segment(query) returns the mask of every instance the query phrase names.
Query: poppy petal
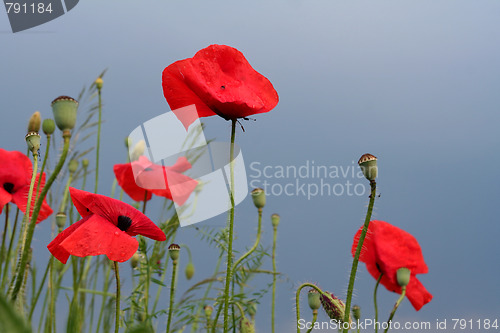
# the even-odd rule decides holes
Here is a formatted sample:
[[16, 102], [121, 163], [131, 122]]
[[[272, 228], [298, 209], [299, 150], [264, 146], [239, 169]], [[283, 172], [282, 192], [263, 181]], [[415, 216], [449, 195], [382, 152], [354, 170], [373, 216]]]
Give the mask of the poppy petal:
[[77, 228], [58, 245], [70, 254], [80, 257], [92, 256], [105, 254], [110, 260], [114, 261], [123, 262], [131, 258], [138, 248], [138, 241], [134, 238], [119, 229], [113, 224], [102, 217], [94, 214], [89, 217], [81, 226]]
[[116, 227], [120, 217], [127, 217], [131, 223], [124, 231], [128, 234], [132, 236], [139, 234], [152, 239], [160, 241], [167, 240], [164, 232], [153, 223], [148, 217], [138, 210], [131, 206], [121, 201], [101, 195], [80, 190], [70, 187], [69, 189], [73, 202], [78, 210], [88, 214], [93, 213], [102, 217]]
[[[24, 214], [26, 214], [28, 197], [29, 193], [29, 184], [21, 188], [12, 195], [12, 202], [14, 202]], [[34, 210], [34, 207], [37, 199], [37, 195], [36, 190], [38, 186], [39, 179], [41, 179], [40, 189], [38, 193], [40, 193], [45, 185], [45, 174], [44, 172], [41, 178], [39, 173], [35, 179], [34, 188], [32, 196], [32, 200], [30, 208], [30, 218]], [[38, 215], [36, 224], [44, 220], [53, 213], [53, 211], [46, 201], [45, 197], [43, 201]]]
[[60, 246], [61, 243], [86, 221], [90, 218], [90, 215], [83, 219], [73, 224], [58, 234], [51, 243], [49, 243], [47, 247], [54, 257], [65, 265], [70, 255], [70, 253], [66, 249]]
[[412, 275], [409, 283], [407, 287], [406, 295], [408, 299], [417, 312], [423, 307], [423, 306], [431, 301], [433, 297], [416, 277]]
[[131, 162], [126, 164], [120, 164], [114, 165], [113, 170], [115, 174], [118, 183], [123, 190], [130, 196], [132, 200], [136, 201], [140, 201], [149, 200], [152, 198], [152, 194], [148, 191], [147, 195], [145, 189], [138, 186], [135, 180], [134, 173]]
[[211, 45], [199, 51], [191, 58], [175, 62], [166, 68], [163, 73], [163, 89], [165, 98], [173, 111], [186, 128], [196, 119], [189, 111], [187, 115], [177, 109], [195, 104], [199, 118], [216, 114], [227, 120], [244, 117], [254, 114], [268, 112], [276, 106], [279, 100], [278, 95], [269, 80], [253, 69], [241, 52], [234, 48], [224, 45]]

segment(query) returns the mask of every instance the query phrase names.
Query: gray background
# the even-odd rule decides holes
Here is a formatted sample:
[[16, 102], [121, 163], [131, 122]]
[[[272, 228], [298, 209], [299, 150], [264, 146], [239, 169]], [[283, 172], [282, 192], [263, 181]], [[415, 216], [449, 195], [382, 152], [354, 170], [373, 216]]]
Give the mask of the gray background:
[[[64, 16], [26, 32], [11, 34], [6, 13], [0, 14], [1, 65], [0, 84], [0, 137], [2, 149], [26, 151], [23, 141], [27, 118], [35, 109], [50, 117], [50, 101], [60, 95], [77, 96], [83, 85], [92, 82], [104, 68], [110, 68], [104, 78], [104, 103], [100, 192], [107, 195], [111, 189], [112, 164], [124, 162], [123, 138], [139, 124], [169, 110], [161, 89], [161, 71], [172, 62], [189, 57], [200, 49], [214, 43], [231, 45], [242, 51], [253, 66], [271, 80], [280, 96], [280, 104], [269, 113], [255, 116], [257, 121], [244, 122], [245, 134], [239, 128], [236, 136], [248, 167], [253, 161], [265, 166], [300, 166], [311, 160], [317, 165], [350, 166], [366, 151], [379, 157], [379, 192], [373, 217], [393, 223], [414, 235], [421, 245], [430, 273], [418, 277], [435, 298], [417, 313], [405, 299], [395, 320], [430, 321], [448, 319], [448, 332], [451, 318], [500, 318], [498, 223], [498, 175], [500, 60], [500, 1], [256, 1], [249, 3], [230, 1], [165, 1], [84, 1]], [[282, 215], [278, 238], [278, 269], [288, 276], [278, 287], [277, 332], [293, 332], [294, 323], [294, 291], [299, 282], [313, 282], [344, 298], [351, 261], [350, 249], [354, 233], [363, 222], [368, 196], [317, 196], [312, 198], [280, 196], [268, 196], [263, 244], [271, 246], [270, 213]], [[191, 244], [197, 271], [194, 280], [208, 276], [215, 266], [216, 251], [206, 251], [206, 243], [199, 241], [194, 232], [181, 230], [178, 242]], [[255, 210], [249, 197], [236, 209], [237, 250], [252, 243], [256, 224]], [[360, 304], [365, 317], [372, 318], [372, 291], [375, 282], [361, 264], [354, 302]], [[206, 137], [227, 142], [231, 125], [218, 117], [206, 119]], [[270, 332], [269, 298], [265, 298], [257, 315], [258, 332]], [[381, 319], [385, 319], [397, 297], [381, 288], [379, 292]], [[50, 223], [39, 225], [34, 246], [44, 253]], [[268, 179], [273, 183], [286, 184], [296, 179]], [[268, 278], [253, 281], [258, 288], [266, 285]], [[307, 305], [303, 302], [303, 318], [311, 318]], [[61, 296], [59, 307], [66, 309], [66, 300]], [[322, 312], [319, 320], [328, 320]], [[333, 183], [346, 180], [328, 179]], [[41, 267], [46, 265], [42, 254]]]

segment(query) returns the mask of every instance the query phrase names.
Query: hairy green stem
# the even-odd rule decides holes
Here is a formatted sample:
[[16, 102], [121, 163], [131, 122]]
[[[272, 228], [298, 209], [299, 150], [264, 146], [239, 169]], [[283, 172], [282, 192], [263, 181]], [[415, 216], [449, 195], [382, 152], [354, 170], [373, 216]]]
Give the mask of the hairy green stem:
[[115, 333], [119, 333], [120, 317], [120, 282], [119, 269], [118, 262], [114, 261], [114, 266], [116, 281], [116, 306], [115, 327]]
[[177, 264], [177, 260], [173, 260], [173, 268], [171, 281], [170, 296], [169, 308], [167, 324], [166, 333], [170, 333], [170, 328], [173, 310], [174, 301], [175, 295], [175, 289], [176, 283], [175, 285], [176, 280]]
[[391, 325], [390, 324], [395, 314], [395, 313], [403, 299], [404, 299], [406, 291], [406, 287], [402, 287], [402, 291], [400, 296], [396, 303], [395, 304], [392, 310], [389, 318], [387, 322], [387, 326], [385, 330], [384, 329], [384, 333], [388, 332], [389, 329]]
[[308, 329], [307, 333], [309, 333], [313, 330], [315, 322], [316, 322], [318, 314], [318, 310], [313, 310], [313, 317], [311, 323], [311, 328]]
[[[358, 243], [354, 257], [351, 270], [348, 288], [345, 306], [345, 310], [346, 309], [350, 309], [355, 279], [360, 255], [364, 240], [366, 236], [368, 229], [373, 209], [376, 192], [376, 181], [370, 181], [371, 191], [369, 203], [368, 208], [366, 215], [364, 224]], [[344, 322], [349, 322], [350, 311], [346, 310], [344, 316]], [[345, 327], [342, 332], [347, 333], [349, 329]]]
[[273, 274], [272, 294], [271, 315], [271, 320], [272, 332], [274, 333], [275, 331], [275, 308], [276, 288], [276, 282], [277, 274], [276, 276], [277, 271], [276, 262], [276, 255], [277, 233], [277, 226], [273, 226], [273, 243], [272, 252]]
[[97, 193], [98, 189], [99, 166], [100, 144], [101, 123], [102, 111], [102, 109], [101, 88], [97, 88], [98, 92], [98, 124], [97, 135], [96, 156], [96, 161], [95, 180], [95, 184], [94, 193]]
[[314, 289], [319, 293], [325, 297], [327, 297], [332, 303], [333, 301], [330, 294], [328, 293], [323, 292], [320, 288], [313, 284], [309, 283], [302, 283], [304, 284], [300, 285], [298, 289], [297, 289], [295, 301], [296, 301], [296, 317], [297, 333], [300, 333], [300, 328], [299, 324], [300, 318], [300, 305], [299, 301], [300, 295], [301, 290], [306, 287], [310, 287]]
[[52, 255], [49, 260], [45, 271], [41, 282], [37, 292], [32, 302], [28, 320], [31, 321], [33, 313], [41, 293], [48, 275], [49, 270], [54, 257]]
[[225, 282], [224, 301], [224, 332], [228, 331], [229, 298], [230, 288], [232, 277], [232, 256], [233, 236], [233, 232], [235, 204], [234, 194], [235, 189], [234, 182], [234, 145], [235, 141], [236, 119], [232, 119], [231, 135], [230, 156], [230, 203], [228, 241], [227, 266], [226, 278]]
[[[381, 273], [378, 278], [374, 289], [374, 293], [373, 297], [374, 303], [374, 313], [375, 317], [374, 318], [376, 324], [378, 321], [378, 312], [377, 297], [377, 293], [378, 287], [382, 278], [383, 274], [384, 273]], [[378, 325], [375, 325], [375, 333], [379, 332], [378, 331]]]
[[261, 234], [261, 230], [262, 212], [262, 208], [258, 208], [258, 219], [257, 236], [252, 248], [251, 248], [237, 260], [233, 266], [233, 272], [235, 272], [239, 264], [252, 253], [253, 253], [258, 246], [260, 242]]
[[[8, 202], [5, 207], [5, 221], [4, 230], [2, 238], [2, 240], [0, 253], [0, 264], [3, 260], [4, 260], [5, 250], [5, 243], [6, 235], [8, 231], [9, 211], [10, 206]], [[2, 270], [1, 263], [0, 265], [0, 278], [2, 275]], [[14, 237], [13, 233], [12, 236], [13, 237]]]
[[7, 279], [9, 267], [13, 244], [18, 223], [19, 212], [19, 208], [17, 208], [16, 211], [16, 215], [14, 220], [14, 224], [11, 235], [8, 248], [7, 250], [5, 262], [3, 271], [3, 275], [1, 285], [1, 287], [2, 291], [7, 281]]

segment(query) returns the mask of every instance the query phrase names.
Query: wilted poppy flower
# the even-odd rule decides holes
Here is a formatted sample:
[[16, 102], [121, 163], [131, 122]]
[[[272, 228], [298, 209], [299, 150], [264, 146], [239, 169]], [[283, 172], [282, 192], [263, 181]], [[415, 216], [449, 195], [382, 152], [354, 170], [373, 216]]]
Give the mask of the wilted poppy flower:
[[179, 205], [183, 205], [197, 185], [197, 181], [181, 173], [191, 168], [191, 165], [185, 157], [180, 157], [173, 166], [164, 167], [153, 163], [146, 156], [140, 156], [138, 161], [134, 161], [130, 163], [115, 165], [113, 169], [118, 183], [122, 188], [133, 200], [138, 201], [150, 200], [153, 194], [165, 197], [175, 202]]
[[[163, 73], [163, 87], [164, 95], [173, 112], [187, 129], [191, 123], [200, 117], [218, 115], [227, 120], [240, 118], [255, 114], [267, 112], [274, 108], [279, 100], [278, 95], [270, 81], [253, 69], [241, 52], [234, 48], [224, 45], [211, 45], [199, 51], [191, 58], [178, 61], [166, 67]], [[178, 109], [195, 104], [197, 114]]]
[[[410, 234], [384, 221], [371, 221], [369, 227], [367, 235], [364, 241], [360, 257], [360, 261], [364, 262], [370, 274], [377, 280], [382, 272], [383, 275], [380, 283], [385, 286], [388, 290], [401, 294], [401, 288], [397, 282], [397, 270], [404, 267], [411, 271], [411, 277], [409, 283], [406, 288], [406, 296], [417, 311], [424, 305], [432, 300], [432, 296], [420, 282], [416, 277], [416, 274], [424, 274], [428, 272], [428, 268], [424, 261], [420, 246], [415, 238]], [[358, 243], [362, 228], [362, 226], [355, 235], [352, 250], [353, 257], [354, 256]]]
[[[7, 203], [11, 202], [17, 205], [22, 212], [26, 214], [29, 189], [33, 170], [31, 160], [23, 153], [16, 151], [7, 151], [0, 148], [0, 214]], [[44, 199], [37, 219], [37, 223], [47, 218], [53, 211]], [[35, 181], [31, 207], [30, 216], [33, 211], [36, 198], [36, 190], [38, 185], [39, 173]], [[41, 177], [40, 192], [45, 184], [45, 172]]]
[[121, 201], [104, 196], [87, 192], [70, 187], [69, 189], [72, 200], [82, 219], [61, 232], [47, 247], [54, 257], [63, 263], [66, 263], [70, 255], [81, 257], [105, 254], [112, 261], [124, 262], [132, 257], [138, 248], [138, 241], [132, 236], [141, 235], [159, 241], [165, 241], [166, 237], [163, 231], [154, 224], [149, 218], [133, 207]]

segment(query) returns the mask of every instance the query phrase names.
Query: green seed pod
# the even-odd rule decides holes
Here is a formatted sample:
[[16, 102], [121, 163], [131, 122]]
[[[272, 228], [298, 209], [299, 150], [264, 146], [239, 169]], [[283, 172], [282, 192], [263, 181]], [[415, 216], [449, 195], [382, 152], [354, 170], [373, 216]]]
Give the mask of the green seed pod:
[[255, 329], [254, 325], [251, 320], [250, 320], [245, 316], [243, 316], [240, 321], [240, 332], [243, 333], [255, 333]]
[[410, 280], [411, 275], [411, 271], [407, 268], [399, 268], [397, 271], [397, 280], [398, 284], [402, 287], [406, 287], [408, 284]]
[[34, 154], [37, 154], [40, 147], [40, 135], [36, 132], [29, 132], [25, 137], [26, 142], [29, 150]]
[[205, 315], [207, 318], [211, 318], [213, 311], [213, 307], [209, 305], [205, 305], [204, 307], [204, 311]]
[[66, 221], [67, 217], [65, 213], [63, 212], [58, 212], [56, 215], [56, 224], [58, 227], [59, 228], [64, 228]]
[[68, 164], [68, 171], [71, 173], [73, 173], [77, 171], [78, 167], [78, 161], [74, 159], [71, 159]]
[[98, 90], [102, 89], [103, 83], [103, 81], [101, 77], [100, 77], [96, 79], [95, 82], [96, 86]]
[[264, 190], [260, 188], [255, 188], [257, 189], [252, 190], [251, 194], [252, 196], [253, 202], [256, 208], [261, 209], [265, 206], [266, 202], [266, 196]]
[[89, 165], [89, 160], [85, 158], [83, 159], [82, 160], [82, 166], [85, 170]]
[[272, 214], [271, 217], [272, 226], [275, 228], [277, 228], [280, 222], [280, 216], [277, 214]]
[[186, 265], [185, 270], [185, 275], [187, 279], [188, 280], [189, 280], [193, 277], [195, 272], [195, 268], [194, 264], [191, 261]]
[[44, 133], [48, 136], [50, 136], [55, 130], [55, 123], [53, 119], [47, 118], [46, 120], [45, 118], [42, 124], [42, 129]]
[[140, 256], [136, 251], [132, 257], [130, 263], [132, 268], [134, 268], [138, 267], [140, 260]]
[[308, 297], [308, 303], [311, 309], [312, 310], [316, 310], [320, 308], [321, 306], [321, 304], [320, 295], [316, 289], [313, 288], [309, 290]]
[[355, 320], [358, 321], [359, 321], [361, 317], [360, 314], [360, 307], [358, 305], [354, 305], [352, 308], [352, 314]]
[[39, 111], [37, 111], [33, 113], [29, 120], [27, 131], [30, 132], [39, 132], [41, 124], [41, 116]]
[[71, 131], [74, 127], [76, 122], [78, 103], [75, 99], [67, 96], [60, 96], [54, 100], [51, 104], [54, 116], [54, 119], [59, 129], [64, 132]]
[[176, 244], [171, 244], [168, 248], [169, 254], [171, 259], [175, 261], [178, 260], [179, 256], [180, 246]]
[[373, 181], [374, 181], [378, 174], [377, 162], [377, 158], [373, 155], [369, 154], [366, 154], [362, 155], [358, 162], [358, 164], [360, 167], [364, 175], [368, 180]]

